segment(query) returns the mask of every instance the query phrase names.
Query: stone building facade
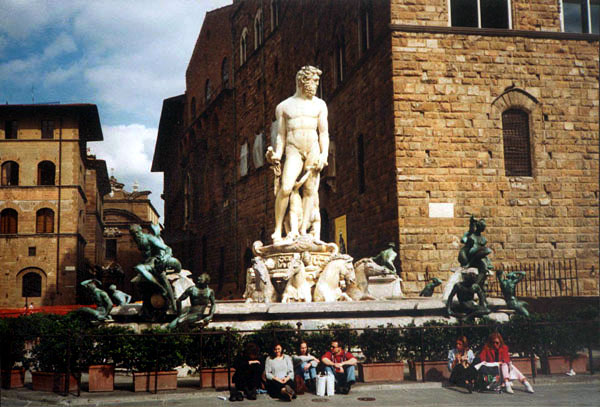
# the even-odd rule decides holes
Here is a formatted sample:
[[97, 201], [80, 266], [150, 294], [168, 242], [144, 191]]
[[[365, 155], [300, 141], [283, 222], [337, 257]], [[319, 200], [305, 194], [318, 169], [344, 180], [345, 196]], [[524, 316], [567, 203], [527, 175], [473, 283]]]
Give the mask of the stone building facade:
[[0, 307], [21, 307], [28, 301], [36, 306], [47, 305], [76, 304], [77, 288], [85, 268], [84, 258], [93, 262], [101, 259], [104, 250], [102, 212], [102, 197], [110, 191], [105, 162], [88, 156], [86, 146], [88, 141], [99, 141], [103, 139], [97, 108], [94, 104], [71, 104], [67, 105], [0, 105], [0, 164], [2, 172], [0, 197]]
[[167, 122], [166, 99], [152, 169], [165, 172], [165, 227], [179, 245], [176, 253], [193, 272], [209, 271], [221, 297], [241, 292], [253, 240], [267, 241], [273, 227], [273, 176], [262, 157], [274, 126], [276, 104], [293, 94], [295, 73], [305, 63], [323, 69], [318, 95], [328, 103], [331, 152], [320, 193], [323, 237], [333, 240], [335, 219], [345, 215], [348, 251], [355, 258], [374, 255], [389, 241], [397, 243], [399, 268], [405, 293], [418, 293], [428, 276], [446, 278], [456, 261], [460, 236], [468, 227], [469, 214], [487, 218], [486, 234], [496, 267], [550, 259], [577, 259], [580, 294], [598, 295], [598, 120], [598, 24], [596, 3], [587, 2], [577, 10], [566, 0], [511, 0], [492, 2], [473, 1], [474, 8], [454, 0], [401, 0], [293, 1], [247, 0], [207, 13], [188, 68], [186, 93], [178, 97], [178, 112]]

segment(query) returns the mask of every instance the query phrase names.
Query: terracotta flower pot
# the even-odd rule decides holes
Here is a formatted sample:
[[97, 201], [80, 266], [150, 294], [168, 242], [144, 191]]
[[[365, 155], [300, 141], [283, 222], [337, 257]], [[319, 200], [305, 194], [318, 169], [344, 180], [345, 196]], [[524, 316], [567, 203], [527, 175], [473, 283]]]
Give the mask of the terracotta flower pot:
[[177, 370], [173, 371], [149, 372], [134, 372], [133, 374], [134, 392], [150, 391], [173, 390], [177, 389]]
[[[227, 368], [202, 368], [201, 371], [201, 384], [202, 388], [227, 388], [229, 383], [228, 382], [228, 373]], [[232, 368], [230, 372], [230, 380], [231, 380], [236, 370]]]
[[363, 382], [374, 382], [383, 381], [400, 382], [404, 380], [404, 362], [394, 362], [392, 363], [360, 363], [359, 368], [360, 376]]
[[[59, 392], [63, 392], [65, 388], [66, 373], [40, 372], [32, 372], [32, 384], [33, 390], [40, 391]], [[69, 391], [77, 391], [77, 380], [74, 375], [70, 375], [69, 382]]]
[[1, 375], [1, 383], [2, 387], [7, 389], [24, 387], [24, 377], [25, 369], [12, 369], [10, 370], [2, 370]]
[[[450, 376], [450, 372], [448, 370], [448, 366], [447, 361], [424, 361], [425, 369], [425, 381], [439, 382], [441, 381], [448, 380]], [[410, 376], [411, 380], [422, 381], [422, 370], [420, 361], [409, 361], [409, 366]]]
[[585, 355], [579, 355], [571, 361], [569, 357], [563, 356], [547, 356], [547, 365], [549, 370], [548, 374], [557, 374], [564, 373], [568, 371], [572, 368], [576, 373], [585, 373], [588, 369], [588, 357]]
[[527, 376], [531, 376], [532, 374], [531, 362], [529, 357], [517, 357], [515, 358], [511, 358], [512, 363], [522, 374]]
[[90, 365], [88, 371], [89, 391], [91, 392], [114, 391], [114, 365]]

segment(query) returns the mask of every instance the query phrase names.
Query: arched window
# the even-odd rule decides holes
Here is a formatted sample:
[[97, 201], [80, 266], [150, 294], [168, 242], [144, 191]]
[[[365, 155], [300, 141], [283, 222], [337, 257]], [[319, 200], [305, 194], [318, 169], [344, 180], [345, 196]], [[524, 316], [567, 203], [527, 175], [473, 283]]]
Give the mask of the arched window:
[[1, 186], [15, 186], [19, 185], [19, 166], [16, 162], [12, 161], [8, 161], [3, 163], [1, 167]]
[[205, 102], [207, 103], [209, 102], [212, 95], [212, 91], [211, 86], [210, 79], [206, 79], [205, 86]]
[[186, 176], [184, 186], [184, 218], [186, 223], [191, 220], [192, 216], [192, 192], [191, 177], [189, 173]]
[[254, 49], [256, 50], [262, 44], [263, 40], [263, 20], [262, 11], [263, 10], [259, 9], [255, 17], [254, 22]]
[[370, 47], [372, 43], [372, 4], [371, 0], [362, 0], [361, 4], [360, 13], [359, 24], [360, 40], [359, 45], [361, 54], [364, 54]]
[[28, 272], [22, 276], [22, 297], [41, 297], [42, 287], [42, 277], [38, 274], [34, 272]]
[[365, 182], [365, 169], [364, 165], [365, 161], [364, 144], [364, 140], [363, 135], [359, 135], [357, 141], [357, 158], [358, 180], [358, 185], [359, 193], [364, 193], [366, 189]]
[[335, 53], [334, 57], [335, 63], [336, 85], [338, 85], [342, 83], [344, 79], [346, 59], [345, 54], [345, 39], [343, 34], [338, 36], [336, 45], [335, 49]]
[[54, 233], [54, 211], [48, 208], [44, 208], [36, 211], [36, 233]]
[[274, 30], [279, 24], [280, 0], [271, 0], [271, 31], [275, 31]]
[[221, 75], [222, 83], [222, 87], [228, 87], [229, 83], [229, 62], [227, 58], [228, 57], [225, 57], [222, 62], [222, 70]]
[[38, 185], [55, 185], [55, 164], [50, 161], [43, 161], [38, 164]]
[[0, 234], [17, 234], [18, 228], [18, 214], [16, 210], [10, 208], [6, 208], [0, 212]]
[[192, 96], [190, 110], [191, 118], [192, 122], [195, 118], [196, 116], [196, 98]]
[[505, 176], [532, 176], [532, 171], [530, 145], [529, 122], [529, 116], [524, 110], [514, 108], [502, 112], [502, 118], [504, 150]]
[[240, 39], [240, 66], [244, 64], [246, 62], [247, 52], [247, 28], [244, 28]]

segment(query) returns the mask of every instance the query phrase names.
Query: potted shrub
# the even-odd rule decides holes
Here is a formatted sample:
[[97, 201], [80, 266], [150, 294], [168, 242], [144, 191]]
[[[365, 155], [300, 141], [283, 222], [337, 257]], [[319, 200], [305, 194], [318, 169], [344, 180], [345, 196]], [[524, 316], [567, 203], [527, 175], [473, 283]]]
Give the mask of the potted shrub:
[[92, 343], [92, 347], [86, 355], [83, 355], [84, 363], [88, 368], [88, 389], [91, 392], [108, 391], [114, 391], [114, 379], [115, 365], [123, 363], [125, 347], [128, 339], [125, 335], [134, 333], [130, 329], [119, 327], [99, 327], [93, 331], [89, 338]]
[[[186, 365], [197, 368], [200, 374], [200, 386], [204, 388], [212, 387], [215, 388], [225, 388], [229, 386], [230, 381], [235, 369], [228, 369], [228, 363], [233, 363], [234, 356], [241, 350], [241, 336], [233, 330], [228, 333], [223, 329], [219, 328], [208, 328], [208, 329], [192, 331], [190, 337], [186, 358]], [[229, 346], [229, 353], [227, 350]]]
[[[402, 340], [403, 352], [408, 359], [410, 375], [411, 380], [415, 380], [419, 381], [423, 380], [423, 369], [425, 375], [424, 377], [426, 381], [442, 381], [449, 378], [450, 374], [447, 367], [447, 359], [449, 348], [454, 342], [458, 333], [456, 329], [448, 329], [451, 325], [446, 322], [433, 321], [429, 321], [423, 324], [426, 329], [423, 330], [423, 346], [421, 354], [421, 333], [419, 329], [407, 329], [402, 336]], [[406, 327], [408, 328], [415, 327], [413, 323]], [[423, 356], [423, 363], [421, 363], [421, 355]]]
[[381, 324], [377, 329], [371, 330], [364, 330], [358, 339], [358, 343], [365, 358], [365, 362], [359, 364], [360, 376], [364, 382], [387, 381], [399, 382], [404, 380], [404, 363], [400, 360], [401, 338], [399, 330], [393, 328], [392, 324], [388, 324], [386, 328]]
[[124, 344], [125, 366], [133, 372], [134, 392], [147, 391], [172, 390], [177, 389], [177, 372], [176, 367], [183, 364], [185, 350], [187, 346], [187, 338], [163, 329], [155, 328], [142, 331], [140, 335], [127, 336], [126, 344]]
[[[76, 390], [81, 371], [81, 365], [78, 357], [89, 352], [89, 341], [82, 340], [82, 334], [89, 326], [86, 321], [81, 319], [75, 314], [70, 314], [65, 316], [47, 315], [45, 320], [39, 321], [39, 336], [32, 350], [30, 360], [34, 370], [32, 374], [33, 390], [60, 392], [67, 390]], [[69, 376], [69, 381], [67, 386], [67, 372]]]
[[18, 317], [20, 318], [0, 319], [0, 341], [1, 363], [1, 384], [3, 388], [18, 388], [24, 386], [24, 380], [25, 344], [24, 317]]
[[[544, 349], [542, 361], [542, 371], [547, 374], [558, 373], [564, 373], [572, 369], [576, 372], [581, 373], [587, 371], [587, 357], [585, 354], [579, 355], [578, 351], [583, 350], [582, 333], [575, 325], [568, 323], [560, 323], [560, 324], [544, 327], [541, 340], [543, 340]], [[556, 319], [551, 317], [547, 319], [552, 322], [560, 322]]]

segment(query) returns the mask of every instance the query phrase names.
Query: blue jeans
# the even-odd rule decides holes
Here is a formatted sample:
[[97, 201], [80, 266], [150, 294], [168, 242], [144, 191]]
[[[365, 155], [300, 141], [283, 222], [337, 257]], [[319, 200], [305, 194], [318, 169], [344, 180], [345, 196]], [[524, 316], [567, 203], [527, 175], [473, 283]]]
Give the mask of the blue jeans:
[[305, 366], [311, 363], [307, 362], [303, 362], [296, 366], [295, 374], [296, 374], [302, 377], [305, 381], [311, 379], [315, 379], [316, 377], [316, 368], [312, 366], [307, 370], [304, 370]]
[[346, 365], [348, 366], [344, 366], [344, 372], [335, 373], [333, 367], [329, 366], [325, 366], [325, 372], [329, 375], [335, 375], [336, 384], [344, 385], [350, 383], [354, 384], [355, 380], [355, 366], [351, 365]]

